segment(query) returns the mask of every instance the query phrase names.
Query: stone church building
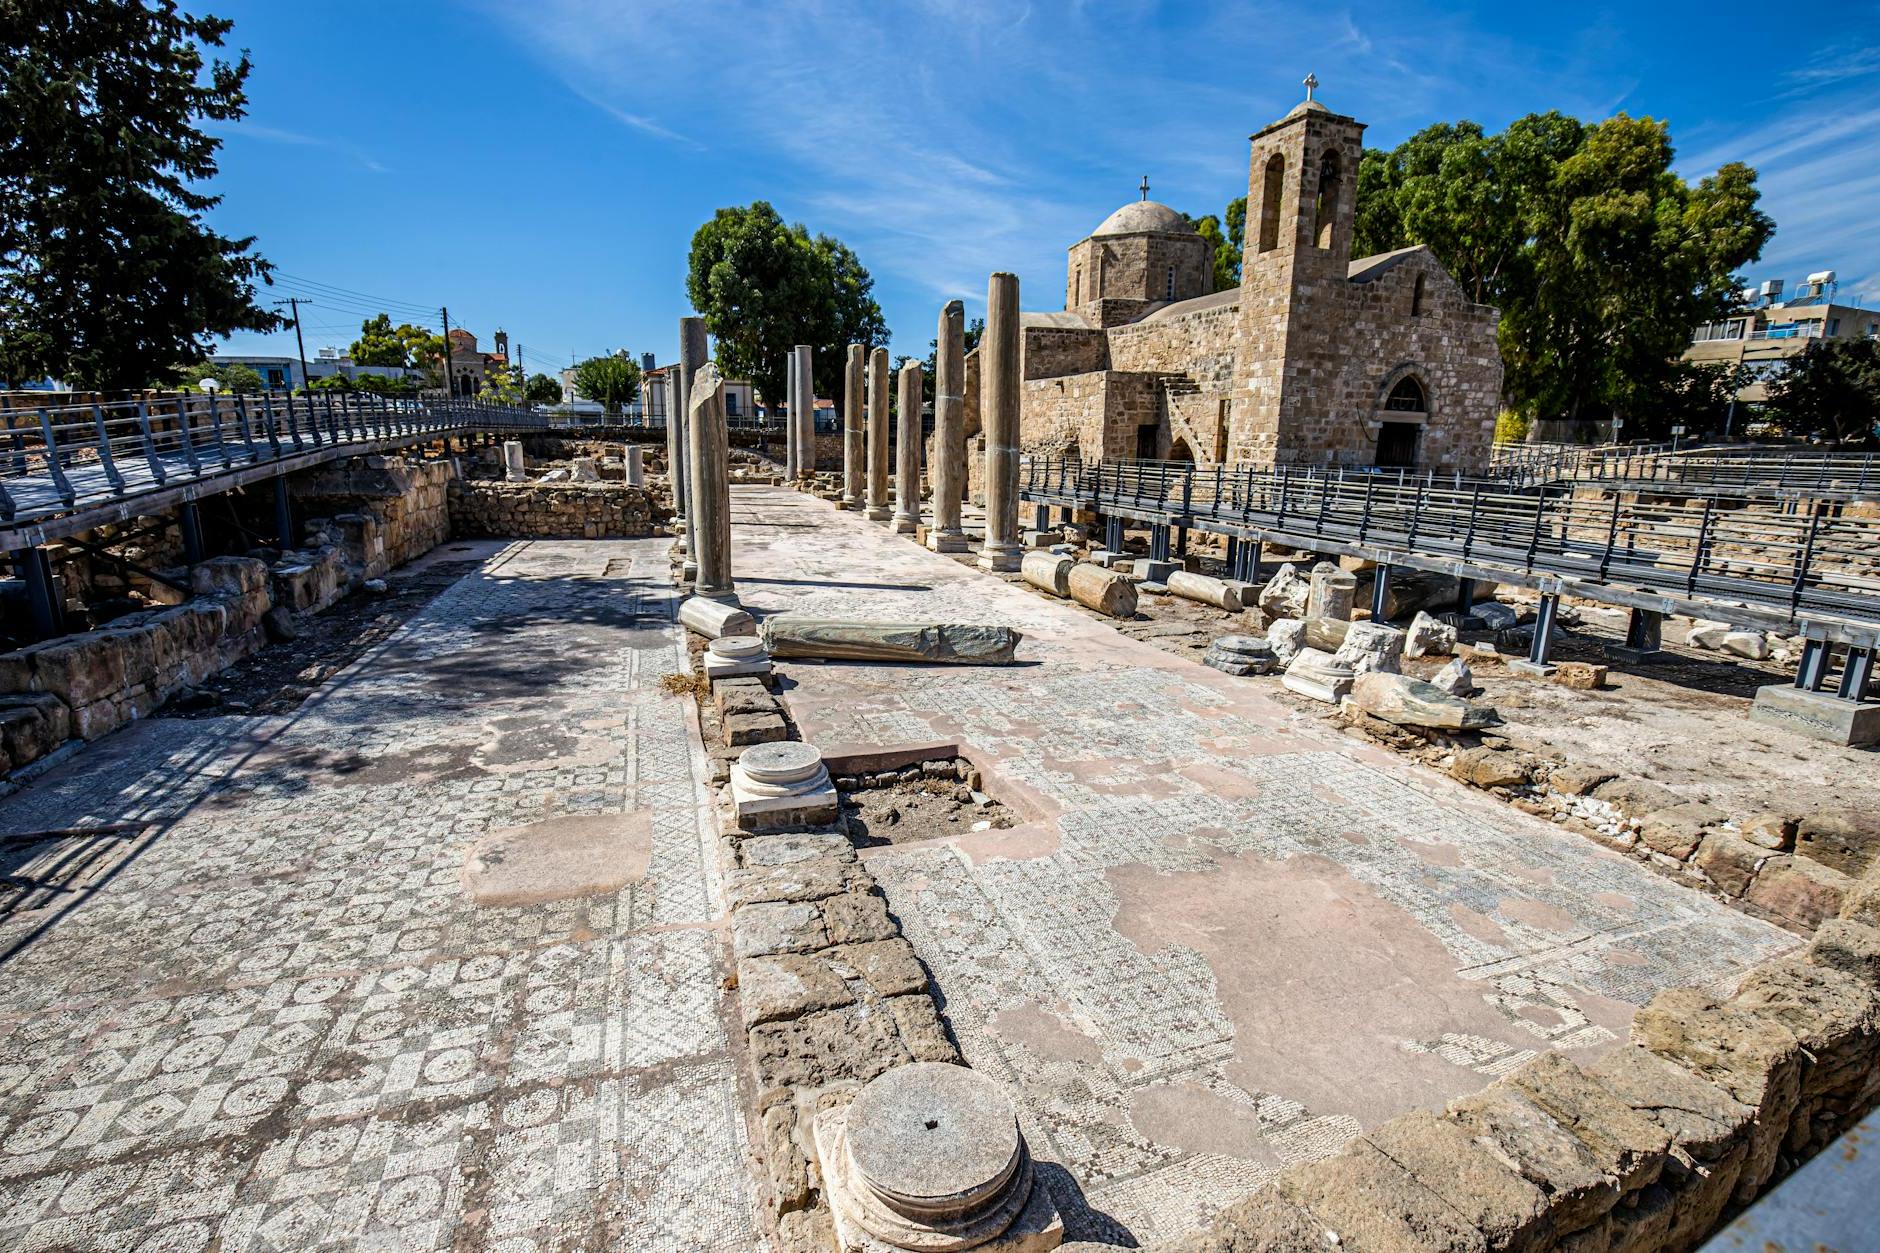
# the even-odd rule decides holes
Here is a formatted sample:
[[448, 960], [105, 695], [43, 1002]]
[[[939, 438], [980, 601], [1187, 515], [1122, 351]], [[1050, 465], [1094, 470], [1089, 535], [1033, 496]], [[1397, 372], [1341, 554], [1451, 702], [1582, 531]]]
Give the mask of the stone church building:
[[1494, 309], [1473, 303], [1424, 246], [1354, 260], [1350, 257], [1362, 124], [1310, 99], [1252, 137], [1245, 252], [1239, 288], [1211, 294], [1211, 248], [1177, 211], [1145, 199], [1125, 205], [1069, 250], [1063, 311], [1022, 315], [1022, 452], [1036, 455], [1286, 463], [1334, 463], [1473, 472], [1487, 465], [1502, 376]]

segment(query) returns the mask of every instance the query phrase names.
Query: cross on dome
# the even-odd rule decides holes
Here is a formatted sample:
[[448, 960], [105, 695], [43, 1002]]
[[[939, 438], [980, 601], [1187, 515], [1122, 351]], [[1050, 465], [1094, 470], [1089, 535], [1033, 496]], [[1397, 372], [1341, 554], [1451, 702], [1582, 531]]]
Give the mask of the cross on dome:
[[1306, 91], [1306, 100], [1311, 102], [1314, 98], [1314, 92], [1319, 85], [1319, 81], [1316, 77], [1316, 73], [1309, 72], [1303, 81]]
[[1148, 177], [1145, 173], [1142, 177], [1139, 189], [1141, 201], [1147, 201], [1150, 186]]

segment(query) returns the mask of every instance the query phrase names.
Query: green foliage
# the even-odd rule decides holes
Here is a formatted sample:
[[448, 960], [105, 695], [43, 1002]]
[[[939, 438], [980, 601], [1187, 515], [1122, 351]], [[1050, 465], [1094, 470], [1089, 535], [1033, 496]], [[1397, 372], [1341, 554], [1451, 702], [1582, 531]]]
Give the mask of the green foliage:
[[1785, 432], [1800, 435], [1818, 435], [1844, 442], [1869, 441], [1875, 437], [1880, 414], [1880, 339], [1850, 339], [1816, 340], [1787, 362], [1787, 368], [1768, 382], [1769, 417]]
[[1530, 415], [1515, 410], [1505, 409], [1499, 412], [1495, 426], [1493, 439], [1496, 444], [1513, 443], [1521, 443], [1526, 441], [1532, 428], [1532, 419]]
[[477, 398], [488, 403], [516, 406], [523, 404], [524, 382], [520, 368], [512, 365], [491, 364], [486, 367], [483, 379]]
[[263, 380], [257, 371], [242, 363], [220, 363], [205, 359], [172, 370], [160, 377], [154, 385], [162, 390], [200, 392], [203, 379], [215, 379], [218, 392], [225, 394], [256, 394], [266, 390]]
[[575, 367], [573, 380], [575, 391], [585, 399], [602, 404], [609, 415], [617, 414], [638, 396], [640, 385], [640, 368], [623, 349], [614, 355], [594, 357], [581, 362]]
[[443, 336], [406, 322], [394, 327], [388, 315], [382, 313], [362, 322], [360, 337], [352, 343], [347, 354], [355, 364], [407, 368], [420, 367], [443, 355], [444, 349]]
[[0, 0], [0, 205], [0, 373], [8, 382], [49, 375], [81, 388], [130, 389], [202, 358], [213, 335], [277, 329], [280, 318], [256, 304], [255, 284], [267, 282], [272, 266], [251, 251], [252, 238], [229, 238], [209, 229], [203, 217], [219, 200], [197, 189], [216, 174], [220, 140], [200, 127], [243, 117], [249, 60], [210, 59], [231, 23], [136, 0]]
[[368, 374], [360, 374], [351, 378], [338, 373], [315, 379], [307, 390], [346, 393], [364, 393], [392, 398], [410, 398], [417, 396], [419, 388], [416, 380], [409, 378], [397, 378]]
[[1760, 255], [1774, 225], [1759, 209], [1754, 170], [1733, 162], [1693, 186], [1672, 172], [1673, 147], [1664, 123], [1622, 114], [1590, 126], [1555, 112], [1525, 116], [1493, 136], [1472, 122], [1436, 124], [1389, 152], [1367, 150], [1360, 165], [1354, 251], [1363, 256], [1418, 243], [1428, 245], [1472, 300], [1499, 307], [1505, 397], [1534, 416], [1581, 418], [1616, 415], [1645, 422], [1676, 407], [1694, 382], [1676, 363], [1693, 326], [1722, 317], [1734, 296], [1734, 272]]
[[558, 380], [546, 374], [539, 373], [529, 378], [525, 391], [524, 398], [529, 405], [553, 405], [562, 403], [564, 396], [562, 385]]
[[812, 346], [816, 391], [826, 396], [840, 393], [847, 344], [879, 345], [888, 337], [880, 309], [872, 294], [872, 279], [850, 248], [827, 235], [811, 236], [802, 224], [786, 225], [768, 202], [756, 201], [748, 207], [722, 208], [694, 234], [688, 262], [687, 294], [716, 342], [716, 360], [728, 378], [751, 380], [763, 397], [782, 397], [786, 388], [789, 353], [797, 343]]
[[1212, 267], [1210, 291], [1217, 292], [1233, 289], [1239, 282], [1239, 250], [1233, 246], [1223, 231], [1220, 219], [1211, 214], [1198, 219], [1189, 218], [1197, 232], [1210, 247]]

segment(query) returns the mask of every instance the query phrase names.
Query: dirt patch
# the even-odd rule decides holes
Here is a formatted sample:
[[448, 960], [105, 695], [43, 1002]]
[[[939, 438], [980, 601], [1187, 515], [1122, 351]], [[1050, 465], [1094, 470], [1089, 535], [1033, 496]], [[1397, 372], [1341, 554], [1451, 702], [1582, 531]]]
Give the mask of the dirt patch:
[[358, 588], [322, 612], [297, 618], [298, 638], [272, 644], [172, 699], [152, 716], [191, 719], [240, 714], [280, 714], [292, 712], [325, 683], [390, 636], [448, 588], [484, 564], [483, 546], [449, 543], [436, 550], [436, 558], [420, 561], [385, 576], [386, 591], [376, 595]]
[[466, 858], [462, 881], [470, 897], [479, 906], [512, 906], [611, 893], [644, 877], [650, 861], [652, 830], [650, 813], [643, 810], [622, 814], [563, 816], [493, 832], [476, 843]]
[[841, 800], [840, 826], [858, 847], [898, 844], [1012, 827], [1019, 821], [1008, 808], [981, 790], [978, 770], [962, 759], [940, 759], [878, 774], [838, 777], [835, 781]]

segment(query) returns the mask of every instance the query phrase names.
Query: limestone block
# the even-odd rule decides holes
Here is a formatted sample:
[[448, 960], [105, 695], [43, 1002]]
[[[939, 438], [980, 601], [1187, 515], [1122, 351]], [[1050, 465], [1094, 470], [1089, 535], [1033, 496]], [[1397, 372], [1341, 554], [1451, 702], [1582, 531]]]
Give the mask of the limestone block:
[[756, 627], [749, 613], [731, 603], [699, 597], [688, 597], [681, 605], [678, 612], [678, 622], [708, 639], [729, 635], [755, 635]]
[[1493, 708], [1458, 698], [1430, 683], [1403, 675], [1372, 671], [1356, 675], [1350, 698], [1361, 710], [1396, 725], [1453, 730], [1476, 729], [1496, 724], [1500, 719]]
[[1767, 659], [1770, 654], [1770, 648], [1767, 638], [1761, 631], [1733, 630], [1724, 635], [1721, 640], [1721, 646], [1723, 650], [1748, 659], [1757, 660]]
[[1705, 835], [1693, 861], [1718, 888], [1734, 898], [1742, 896], [1756, 874], [1771, 855], [1769, 851], [1725, 832], [1714, 831]]
[[1355, 622], [1349, 627], [1344, 642], [1334, 655], [1336, 661], [1356, 674], [1375, 670], [1387, 673], [1400, 673], [1406, 633], [1383, 624], [1370, 622]]
[[1022, 635], [1012, 627], [964, 624], [851, 622], [782, 615], [766, 620], [763, 630], [764, 643], [773, 657], [967, 664], [1011, 664]]
[[1709, 828], [1725, 821], [1728, 816], [1724, 811], [1703, 802], [1688, 801], [1653, 811], [1643, 819], [1640, 829], [1640, 840], [1653, 850], [1681, 860], [1689, 856]]
[[854, 999], [846, 983], [826, 961], [817, 956], [789, 953], [740, 958], [737, 963], [738, 1000], [747, 1028], [767, 1022], [801, 1017], [805, 1014], [852, 1004]]
[[1092, 563], [1077, 563], [1070, 572], [1067, 584], [1071, 597], [1082, 605], [1110, 616], [1124, 618], [1134, 617], [1137, 607], [1136, 588], [1124, 574]]
[[1437, 620], [1420, 609], [1405, 632], [1404, 656], [1412, 658], [1452, 654], [1455, 650], [1457, 639], [1456, 627]]
[[1760, 965], [1744, 978], [1730, 1002], [1732, 1006], [1778, 1022], [1792, 1033], [1811, 1061], [1804, 1079], [1804, 1094], [1816, 1097], [1844, 1085], [1857, 1072], [1870, 1071], [1876, 1049], [1874, 1030], [1876, 1009], [1880, 1007], [1873, 986], [1860, 976], [1814, 964], [1801, 955], [1788, 955]]
[[1320, 562], [1311, 570], [1305, 612], [1306, 618], [1327, 618], [1347, 621], [1351, 619], [1358, 581], [1355, 575], [1330, 562]]
[[1507, 750], [1484, 746], [1479, 746], [1459, 752], [1450, 766], [1451, 774], [1462, 781], [1481, 788], [1513, 787], [1526, 783], [1529, 775], [1518, 754]]
[[1608, 671], [1606, 666], [1593, 663], [1573, 661], [1563, 661], [1557, 663], [1551, 680], [1557, 685], [1576, 690], [1594, 690], [1602, 688], [1606, 685]]
[[1592, 1065], [1590, 1072], [1611, 1094], [1663, 1128], [1673, 1144], [1699, 1162], [1715, 1162], [1729, 1154], [1735, 1141], [1749, 1126], [1754, 1112], [1722, 1088], [1681, 1065], [1638, 1045], [1624, 1045]]
[[1068, 597], [1070, 593], [1069, 582], [1071, 570], [1077, 563], [1073, 558], [1054, 554], [1047, 551], [1038, 550], [1026, 553], [1021, 562], [1020, 571], [1022, 578], [1031, 585], [1058, 597]]
[[820, 909], [812, 902], [767, 902], [746, 906], [734, 912], [732, 919], [734, 950], [739, 959], [791, 952], [810, 952], [828, 946], [828, 937]]
[[125, 687], [124, 658], [120, 641], [110, 636], [71, 635], [40, 644], [23, 651], [32, 666], [32, 690], [52, 693], [74, 711], [107, 698]]
[[1807, 959], [1818, 965], [1861, 977], [1872, 987], [1880, 988], [1880, 927], [1846, 918], [1825, 920], [1820, 926], [1807, 949]]
[[1838, 914], [1855, 882], [1849, 876], [1808, 859], [1778, 854], [1769, 860], [1751, 885], [1746, 897], [1751, 903], [1806, 931], [1811, 931], [1824, 920]]
[[1694, 621], [1686, 633], [1686, 642], [1688, 646], [1703, 650], [1714, 650], [1722, 647], [1725, 640], [1732, 630], [1729, 624], [1699, 619]]
[[1283, 618], [1271, 623], [1267, 628], [1266, 639], [1274, 654], [1276, 660], [1281, 666], [1288, 665], [1304, 646], [1305, 624], [1302, 620], [1294, 618]]
[[1240, 613], [1242, 606], [1238, 592], [1222, 580], [1181, 570], [1174, 570], [1168, 574], [1165, 582], [1171, 594], [1216, 607], [1230, 613]]
[[1628, 816], [1638, 817], [1682, 803], [1687, 798], [1661, 785], [1646, 780], [1620, 775], [1597, 785], [1592, 792], [1593, 797], [1614, 805]]
[[1794, 848], [1799, 823], [1795, 817], [1775, 811], [1764, 811], [1751, 816], [1740, 824], [1739, 832], [1742, 839], [1763, 849], [1786, 852]]
[[1880, 814], [1851, 808], [1818, 811], [1805, 816], [1796, 824], [1794, 848], [1797, 854], [1857, 878], [1875, 864], [1876, 855], [1880, 855]]
[[1511, 1165], [1549, 1197], [1550, 1213], [1556, 1230], [1577, 1231], [1594, 1223], [1617, 1203], [1622, 1193], [1622, 1182], [1594, 1150], [1524, 1090], [1504, 1078], [1477, 1094], [1452, 1102], [1445, 1114], [1477, 1143]]
[[1309, 617], [1303, 620], [1305, 624], [1303, 640], [1306, 645], [1328, 652], [1335, 653], [1342, 647], [1352, 625], [1349, 620], [1334, 618], [1315, 618]]
[[822, 954], [847, 978], [858, 978], [880, 997], [897, 997], [927, 991], [927, 976], [910, 943], [899, 936], [876, 941], [849, 944], [827, 950]]
[[1463, 697], [1475, 690], [1476, 684], [1470, 668], [1462, 658], [1456, 657], [1443, 666], [1432, 677], [1430, 685], [1452, 696]]
[[1466, 1225], [1464, 1215], [1409, 1175], [1400, 1165], [1364, 1139], [1357, 1139], [1335, 1156], [1285, 1169], [1273, 1182], [1280, 1196], [1309, 1211], [1339, 1236], [1339, 1243], [1355, 1249], [1481, 1249], [1480, 1237]]
[[1567, 763], [1554, 767], [1548, 778], [1548, 783], [1552, 789], [1565, 795], [1574, 796], [1585, 795], [1601, 784], [1613, 778], [1616, 772], [1606, 768], [1582, 763]]
[[1367, 1142], [1422, 1186], [1463, 1217], [1466, 1227], [1481, 1232], [1495, 1249], [1534, 1248], [1550, 1229], [1547, 1222], [1548, 1202], [1540, 1190], [1513, 1168], [1469, 1136], [1459, 1125], [1421, 1109], [1391, 1119], [1365, 1136]]
[[1302, 648], [1292, 657], [1282, 677], [1282, 684], [1290, 690], [1313, 699], [1335, 704], [1350, 692], [1355, 678], [1353, 671], [1340, 663], [1331, 655], [1315, 648]]
[[1281, 564], [1259, 593], [1258, 602], [1269, 622], [1281, 618], [1301, 619], [1305, 616], [1310, 590], [1309, 582], [1292, 563]]
[[749, 1030], [750, 1057], [760, 1090], [774, 1088], [819, 1088], [838, 1082], [864, 1082], [914, 1059], [899, 1039], [890, 1016], [873, 1007], [859, 1003], [808, 1013], [796, 1018], [765, 1023]]

